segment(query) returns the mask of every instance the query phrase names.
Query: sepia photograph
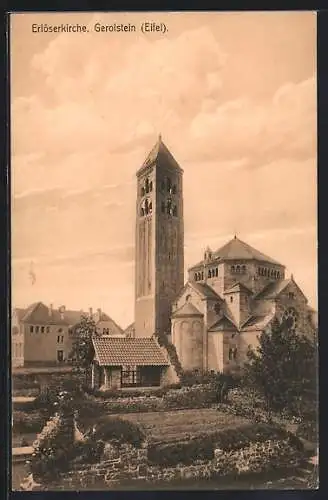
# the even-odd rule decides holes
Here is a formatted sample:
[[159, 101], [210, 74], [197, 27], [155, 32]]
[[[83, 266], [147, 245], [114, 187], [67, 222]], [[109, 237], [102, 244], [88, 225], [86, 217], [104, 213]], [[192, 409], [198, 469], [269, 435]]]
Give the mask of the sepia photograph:
[[226, 490], [314, 490], [319, 488], [317, 234], [317, 13], [308, 11], [243, 12], [165, 12], [11, 13], [9, 27], [10, 46], [11, 309], [11, 491]]

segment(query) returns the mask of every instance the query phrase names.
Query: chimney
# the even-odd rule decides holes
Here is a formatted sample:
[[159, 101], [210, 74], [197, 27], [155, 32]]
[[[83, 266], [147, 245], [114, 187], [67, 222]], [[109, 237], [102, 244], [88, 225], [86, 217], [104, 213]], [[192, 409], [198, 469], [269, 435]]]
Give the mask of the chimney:
[[53, 312], [53, 304], [50, 304], [48, 309], [48, 313], [50, 317], [52, 316]]
[[62, 306], [61, 305], [59, 309], [61, 320], [64, 320], [65, 306], [63, 305]]

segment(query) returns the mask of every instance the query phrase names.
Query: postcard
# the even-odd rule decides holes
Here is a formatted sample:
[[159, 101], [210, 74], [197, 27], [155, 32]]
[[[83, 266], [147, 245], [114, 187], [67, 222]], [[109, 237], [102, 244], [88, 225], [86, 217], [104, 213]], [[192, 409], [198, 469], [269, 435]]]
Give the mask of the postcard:
[[319, 484], [318, 440], [317, 169], [317, 124], [316, 12], [249, 12], [16, 13], [10, 14], [11, 245], [12, 491], [317, 489]]

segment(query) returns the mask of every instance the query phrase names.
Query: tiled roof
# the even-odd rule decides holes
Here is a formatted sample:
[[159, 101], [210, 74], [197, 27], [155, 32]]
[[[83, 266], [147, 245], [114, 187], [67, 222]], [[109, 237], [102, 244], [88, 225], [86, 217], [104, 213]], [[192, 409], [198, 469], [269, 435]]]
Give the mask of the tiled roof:
[[126, 365], [147, 366], [168, 366], [169, 364], [160, 347], [157, 342], [153, 337], [145, 338], [108, 337], [93, 338], [93, 343], [95, 351], [95, 356], [101, 366], [122, 366]]
[[[213, 253], [213, 263], [218, 260], [224, 261], [227, 260], [255, 260], [268, 263], [277, 265], [281, 265], [280, 263], [268, 256], [260, 252], [246, 243], [235, 237], [223, 246]], [[190, 270], [200, 266], [205, 262], [202, 261], [191, 267]]]
[[261, 291], [257, 294], [255, 298], [258, 299], [271, 299], [277, 297], [286, 287], [291, 281], [290, 279], [286, 279], [284, 280], [280, 280], [270, 283]]
[[237, 282], [232, 287], [227, 290], [224, 291], [224, 294], [231, 293], [239, 292], [244, 291], [249, 294], [253, 294], [253, 292], [245, 285], [243, 283]]
[[211, 332], [219, 331], [230, 330], [236, 331], [238, 329], [237, 328], [229, 317], [225, 315], [217, 321], [209, 330]]
[[159, 139], [146, 158], [142, 166], [138, 172], [142, 171], [145, 167], [149, 166], [155, 162], [155, 161], [159, 161], [163, 160], [163, 163], [167, 164], [168, 162], [172, 166], [180, 170], [182, 170], [178, 163], [173, 156], [167, 147], [163, 142], [160, 135]]
[[222, 300], [220, 296], [208, 285], [205, 283], [201, 283], [190, 281], [190, 285], [204, 297], [212, 299], [221, 300]]
[[203, 315], [195, 306], [188, 302], [186, 302], [182, 307], [175, 311], [172, 315], [173, 318], [184, 317], [191, 317], [195, 316], [202, 317]]
[[[80, 310], [70, 310], [65, 308], [62, 315], [59, 309], [52, 308], [52, 310], [47, 306], [41, 302], [37, 302], [30, 305], [27, 309], [15, 308], [15, 311], [18, 315], [18, 319], [24, 323], [51, 325], [58, 325], [56, 324], [72, 326], [77, 324], [80, 322], [83, 315], [88, 314]], [[116, 332], [123, 333], [123, 330], [105, 313], [101, 313], [101, 320], [111, 324], [112, 329]], [[92, 318], [97, 319], [97, 315], [95, 313]]]
[[273, 318], [273, 315], [253, 315], [244, 323], [241, 329], [241, 332], [252, 331], [256, 330], [257, 331], [262, 331], [268, 324]]

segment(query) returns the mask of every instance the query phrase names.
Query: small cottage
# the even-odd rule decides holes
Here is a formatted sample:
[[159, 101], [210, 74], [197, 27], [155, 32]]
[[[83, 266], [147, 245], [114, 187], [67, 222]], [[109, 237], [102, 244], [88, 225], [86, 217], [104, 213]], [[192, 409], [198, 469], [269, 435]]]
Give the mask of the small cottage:
[[92, 339], [95, 353], [92, 368], [92, 388], [115, 389], [138, 387], [149, 387], [160, 386], [167, 382], [169, 373], [172, 369], [168, 360], [165, 350], [160, 346], [154, 337], [146, 338], [132, 338], [104, 336]]

